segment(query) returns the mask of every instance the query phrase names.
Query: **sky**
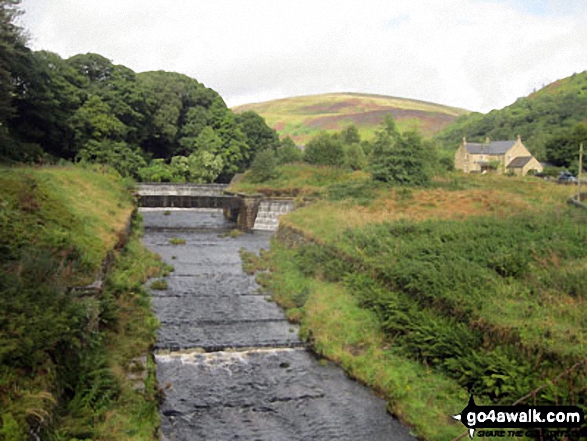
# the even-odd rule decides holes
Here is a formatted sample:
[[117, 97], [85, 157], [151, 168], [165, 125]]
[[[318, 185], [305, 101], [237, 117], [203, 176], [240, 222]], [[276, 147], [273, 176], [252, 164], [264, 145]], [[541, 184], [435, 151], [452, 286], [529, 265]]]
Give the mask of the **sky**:
[[93, 52], [139, 72], [154, 70], [174, 71], [188, 75], [218, 92], [230, 106], [293, 96], [335, 92], [363, 92], [422, 100], [482, 112], [501, 108], [553, 81], [587, 70], [587, 3], [583, 0], [197, 0], [151, 1], [147, 0], [21, 0], [25, 14], [20, 19], [29, 36], [29, 46], [35, 50], [50, 50], [65, 58], [76, 54]]

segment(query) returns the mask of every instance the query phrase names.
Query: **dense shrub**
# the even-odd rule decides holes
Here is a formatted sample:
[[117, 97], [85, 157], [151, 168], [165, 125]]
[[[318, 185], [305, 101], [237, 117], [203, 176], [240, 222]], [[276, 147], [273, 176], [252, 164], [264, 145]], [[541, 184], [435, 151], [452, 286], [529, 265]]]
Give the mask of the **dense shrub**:
[[323, 133], [309, 141], [305, 149], [304, 160], [311, 164], [319, 165], [342, 166], [344, 163], [344, 152], [342, 144], [340, 140], [326, 133]]
[[394, 185], [411, 186], [423, 186], [428, 185], [434, 172], [436, 157], [434, 145], [424, 141], [417, 132], [398, 133], [392, 118], [387, 118], [384, 122], [382, 128], [376, 135], [370, 157], [368, 171], [370, 171], [374, 180], [381, 181]]
[[[584, 270], [577, 269], [544, 268], [544, 255], [559, 265], [568, 260], [587, 257], [584, 241], [577, 240], [577, 222], [585, 221], [585, 215], [573, 212], [540, 214], [523, 214], [506, 218], [473, 218], [463, 221], [398, 222], [368, 226], [358, 230], [348, 230], [343, 240], [344, 248], [353, 250], [353, 260], [331, 248], [309, 244], [297, 250], [295, 260], [298, 270], [307, 277], [316, 277], [333, 282], [342, 282], [358, 301], [359, 306], [374, 311], [390, 340], [392, 350], [402, 356], [415, 359], [444, 373], [475, 394], [497, 403], [508, 404], [523, 396], [574, 363], [574, 358], [547, 347], [537, 351], [534, 343], [521, 339], [517, 329], [500, 329], [488, 324], [483, 314], [488, 299], [500, 295], [506, 287], [520, 298], [527, 298], [539, 307], [541, 299], [533, 299], [537, 284], [547, 291], [552, 287], [571, 297], [582, 296], [584, 291]], [[570, 394], [587, 388], [584, 380], [574, 376], [574, 390], [560, 386], [545, 389], [537, 398], [541, 404], [552, 404], [558, 400], [570, 402]], [[537, 280], [534, 284], [527, 279], [530, 272]], [[587, 403], [579, 400], [584, 407]]]
[[274, 151], [266, 150], [258, 153], [254, 160], [249, 172], [249, 180], [253, 183], [259, 183], [264, 182], [279, 176], [277, 168], [277, 162]]
[[277, 156], [277, 160], [280, 165], [302, 161], [303, 157], [303, 153], [301, 149], [295, 145], [294, 141], [291, 138], [287, 137], [281, 141], [281, 146], [277, 150], [276, 154]]

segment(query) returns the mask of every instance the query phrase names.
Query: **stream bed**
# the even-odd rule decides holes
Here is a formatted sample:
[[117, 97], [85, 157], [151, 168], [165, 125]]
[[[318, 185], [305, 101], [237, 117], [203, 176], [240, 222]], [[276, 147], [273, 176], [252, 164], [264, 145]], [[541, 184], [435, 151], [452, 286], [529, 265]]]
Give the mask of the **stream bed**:
[[[298, 329], [286, 320], [281, 308], [260, 293], [253, 277], [244, 273], [239, 253], [241, 247], [254, 252], [269, 247], [270, 232], [256, 232], [233, 238], [220, 236], [235, 227], [224, 219], [221, 210], [187, 210], [141, 209], [145, 227], [144, 244], [176, 269], [167, 277], [168, 289], [159, 291], [151, 290], [153, 310], [160, 321], [155, 354], [159, 387], [164, 391], [164, 401], [160, 407], [162, 440], [259, 440], [263, 441], [318, 440], [414, 440], [408, 430], [386, 412], [386, 403], [366, 388], [348, 378], [342, 370], [333, 364], [319, 362], [297, 337]], [[186, 243], [173, 245], [170, 239], [182, 239]]]

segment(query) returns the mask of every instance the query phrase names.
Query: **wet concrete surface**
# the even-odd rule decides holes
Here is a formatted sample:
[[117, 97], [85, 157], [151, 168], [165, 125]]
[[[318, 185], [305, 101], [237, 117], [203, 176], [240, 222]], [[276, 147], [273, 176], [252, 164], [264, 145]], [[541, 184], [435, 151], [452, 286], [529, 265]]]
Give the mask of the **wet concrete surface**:
[[[169, 440], [413, 440], [407, 429], [385, 412], [385, 403], [366, 388], [351, 380], [335, 365], [321, 363], [305, 349], [297, 336], [297, 327], [287, 322], [280, 308], [258, 292], [254, 278], [243, 273], [239, 252], [241, 248], [256, 252], [269, 246], [270, 233], [257, 232], [232, 238], [218, 236], [234, 226], [225, 221], [220, 211], [177, 210], [166, 216], [163, 210], [142, 211], [145, 227], [144, 243], [176, 268], [167, 279], [168, 290], [151, 292], [153, 308], [161, 323], [157, 341], [156, 356], [158, 381], [166, 396], [160, 408], [162, 440]], [[171, 245], [171, 238], [186, 239], [184, 245]]]

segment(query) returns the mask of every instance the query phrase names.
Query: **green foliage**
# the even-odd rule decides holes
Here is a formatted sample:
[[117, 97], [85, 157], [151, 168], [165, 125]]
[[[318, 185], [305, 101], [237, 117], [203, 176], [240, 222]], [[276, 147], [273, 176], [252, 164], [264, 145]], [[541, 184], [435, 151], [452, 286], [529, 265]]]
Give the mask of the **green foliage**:
[[358, 144], [361, 142], [361, 138], [359, 132], [357, 128], [354, 124], [347, 127], [340, 132], [340, 137], [343, 144], [347, 145]]
[[345, 152], [345, 165], [354, 170], [361, 170], [365, 169], [368, 163], [367, 158], [361, 145], [355, 142], [351, 144], [346, 147]]
[[[39, 430], [41, 439], [112, 438], [111, 434], [99, 433], [101, 425], [124, 394], [125, 405], [115, 413], [121, 415], [141, 409], [143, 418], [148, 418], [152, 434], [156, 424], [156, 406], [150, 414], [145, 411], [147, 398], [155, 403], [155, 387], [133, 397], [116, 372], [125, 370], [126, 366], [111, 367], [120, 360], [108, 350], [130, 340], [141, 348], [133, 357], [146, 352], [154, 337], [153, 322], [145, 296], [138, 302], [145, 277], [157, 269], [153, 257], [135, 252], [123, 266], [116, 264], [117, 272], [108, 276], [102, 292], [89, 295], [68, 288], [93, 280], [107, 252], [119, 241], [118, 228], [122, 229], [130, 212], [130, 198], [124, 195], [123, 182], [105, 169], [100, 174], [76, 166], [62, 169], [3, 170], [0, 188], [0, 249], [0, 300], [3, 305], [0, 314], [0, 438], [5, 439], [29, 439], [30, 427]], [[141, 334], [118, 338], [120, 329], [130, 330], [128, 314], [142, 315], [134, 318], [144, 327]], [[94, 209], [95, 203], [87, 198], [100, 200], [99, 209]], [[112, 334], [116, 343], [105, 343]], [[135, 236], [133, 251], [140, 245]]]
[[[261, 117], [251, 112], [235, 117], [217, 93], [185, 75], [158, 71], [138, 74], [97, 54], [77, 55], [65, 60], [48, 51], [31, 52], [22, 44], [14, 27], [14, 59], [6, 60], [6, 71], [0, 58], [0, 75], [19, 77], [17, 82], [8, 81], [0, 87], [0, 123], [0, 159], [43, 162], [52, 160], [44, 152], [65, 159], [82, 158], [86, 161], [112, 165], [125, 175], [159, 181], [178, 181], [211, 182], [215, 180], [229, 180], [235, 173], [245, 171], [258, 151], [268, 148], [275, 150], [279, 144], [276, 132], [267, 126]], [[15, 13], [14, 2], [9, 6], [3, 6], [4, 19], [11, 20]], [[144, 163], [151, 157], [164, 160], [169, 169], [160, 162]], [[9, 91], [1, 88], [12, 83], [18, 84], [18, 89]], [[174, 157], [188, 158], [173, 161]]]
[[294, 142], [290, 137], [286, 137], [281, 141], [281, 145], [277, 150], [276, 154], [277, 156], [277, 160], [279, 165], [298, 162], [302, 161], [303, 157], [303, 153], [301, 149], [296, 146]]
[[305, 149], [304, 156], [304, 160], [310, 164], [319, 165], [341, 166], [344, 162], [344, 153], [342, 144], [338, 138], [326, 133], [322, 133], [309, 141]]
[[109, 140], [98, 141], [94, 139], [90, 139], [78, 153], [76, 159], [83, 162], [109, 165], [115, 169], [124, 177], [131, 177], [135, 178], [139, 176], [139, 170], [145, 166], [146, 162], [140, 150], [136, 147], [132, 147], [123, 142], [117, 142]]
[[141, 181], [148, 182], [174, 182], [174, 173], [171, 167], [167, 164], [166, 164], [164, 159], [153, 159], [149, 165], [138, 170], [138, 174]]
[[116, 116], [111, 113], [110, 107], [97, 96], [91, 96], [76, 112], [73, 116], [71, 121], [77, 137], [82, 145], [90, 139], [101, 141], [107, 139], [119, 140], [124, 139], [127, 128]]
[[375, 180], [397, 185], [416, 186], [426, 186], [430, 181], [435, 155], [434, 148], [423, 141], [420, 135], [415, 132], [409, 132], [401, 134], [396, 130], [394, 120], [390, 117], [385, 120], [381, 131], [377, 132], [370, 157], [369, 170]]
[[251, 166], [249, 173], [249, 180], [253, 183], [261, 183], [280, 176], [277, 170], [277, 162], [275, 153], [271, 150], [264, 150], [257, 154]]
[[578, 169], [579, 146], [582, 142], [584, 146], [584, 151], [587, 151], [587, 123], [579, 123], [571, 130], [567, 130], [552, 138], [547, 142], [545, 147], [547, 160], [551, 164], [558, 167], [571, 168], [575, 173]]
[[[489, 298], [497, 297], [504, 283], [519, 291], [515, 296], [523, 296], [527, 288], [527, 278], [537, 256], [554, 256], [555, 261], [587, 257], [582, 245], [577, 239], [576, 220], [554, 213], [548, 216], [516, 216], [508, 219], [490, 218], [471, 219], [463, 222], [434, 221], [418, 223], [402, 222], [372, 225], [362, 229], [348, 231], [345, 240], [353, 251], [353, 259], [324, 245], [306, 244], [297, 249], [293, 260], [302, 275], [343, 284], [355, 296], [360, 306], [376, 313], [384, 330], [392, 342], [393, 351], [400, 356], [412, 358], [437, 369], [477, 395], [498, 403], [509, 403], [542, 384], [544, 376], [554, 376], [574, 361], [563, 353], [553, 354], [553, 349], [547, 345], [542, 349], [550, 352], [549, 360], [542, 360], [540, 371], [535, 368], [537, 361], [533, 342], [521, 339], [516, 333], [484, 332], [483, 308]], [[559, 269], [553, 268], [541, 282], [547, 290], [554, 286], [573, 298], [583, 291], [582, 271], [575, 270], [562, 275]], [[541, 403], [553, 403], [553, 397], [547, 392], [537, 397]], [[569, 400], [568, 391], [559, 394], [559, 399]]]
[[240, 125], [241, 129], [245, 136], [247, 143], [253, 152], [258, 152], [266, 150], [276, 151], [279, 145], [279, 138], [276, 131], [268, 126], [263, 117], [252, 111], [248, 111], [236, 115], [236, 123]]
[[13, 77], [16, 73], [19, 60], [23, 53], [23, 41], [22, 30], [16, 23], [16, 18], [22, 13], [19, 8], [20, 0], [1, 0], [0, 3], [0, 131], [8, 119], [13, 115], [14, 109], [12, 99], [15, 91]]

